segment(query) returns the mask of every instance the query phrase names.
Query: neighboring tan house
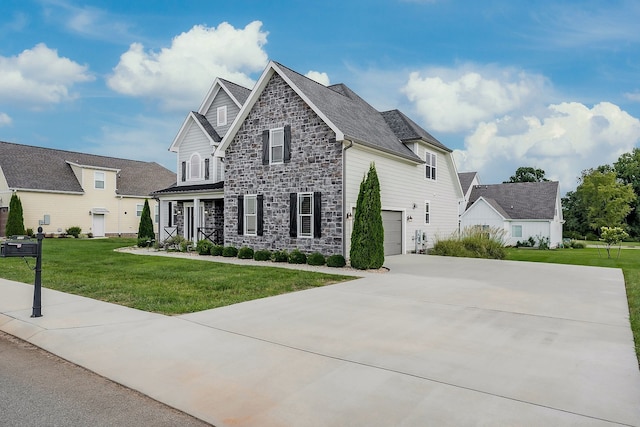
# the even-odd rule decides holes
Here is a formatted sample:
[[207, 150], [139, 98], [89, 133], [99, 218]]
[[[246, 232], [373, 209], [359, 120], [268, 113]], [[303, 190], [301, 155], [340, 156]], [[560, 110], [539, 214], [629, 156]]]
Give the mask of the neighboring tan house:
[[556, 247], [562, 243], [562, 231], [563, 223], [559, 183], [554, 181], [538, 182], [508, 183], [490, 185], [476, 185], [472, 189], [467, 208], [461, 217], [461, 228], [477, 225], [504, 229], [507, 245], [515, 245], [519, 241], [523, 242], [532, 237], [536, 239], [542, 237], [547, 237], [551, 248]]
[[466, 209], [468, 203], [470, 198], [471, 192], [474, 186], [480, 185], [479, 177], [477, 172], [459, 172], [458, 175], [464, 196], [463, 200], [460, 201], [459, 208], [459, 215], [462, 215]]
[[[23, 208], [24, 226], [35, 231], [41, 225], [46, 236], [63, 234], [68, 227], [80, 226], [83, 234], [92, 233], [94, 237], [108, 236], [136, 236], [145, 198], [149, 198], [152, 219], [157, 230], [157, 204], [150, 197], [151, 191], [175, 182], [175, 173], [155, 163], [130, 160], [38, 147], [5, 142], [0, 142], [0, 223], [5, 224], [11, 196], [14, 192], [19, 196]], [[0, 228], [0, 235], [4, 235], [5, 226]]]
[[281, 249], [349, 255], [353, 216], [360, 185], [371, 163], [375, 163], [381, 190], [382, 213], [385, 231], [385, 255], [401, 254], [431, 246], [436, 235], [447, 236], [458, 230], [458, 202], [463, 196], [451, 151], [400, 111], [379, 112], [342, 83], [326, 87], [276, 62], [271, 61], [251, 91], [218, 78], [198, 111], [189, 114], [171, 148], [178, 153], [178, 182], [176, 186], [155, 192], [161, 204], [160, 215], [164, 238], [178, 234], [193, 240], [208, 237], [228, 245], [277, 250]]

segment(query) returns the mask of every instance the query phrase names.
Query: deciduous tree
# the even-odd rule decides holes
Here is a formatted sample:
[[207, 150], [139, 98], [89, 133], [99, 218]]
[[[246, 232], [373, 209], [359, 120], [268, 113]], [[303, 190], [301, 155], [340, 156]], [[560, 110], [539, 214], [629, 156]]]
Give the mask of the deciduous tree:
[[536, 182], [549, 181], [545, 177], [545, 171], [541, 169], [530, 167], [520, 167], [516, 170], [515, 175], [510, 177], [509, 181], [505, 181], [505, 183], [528, 182]]

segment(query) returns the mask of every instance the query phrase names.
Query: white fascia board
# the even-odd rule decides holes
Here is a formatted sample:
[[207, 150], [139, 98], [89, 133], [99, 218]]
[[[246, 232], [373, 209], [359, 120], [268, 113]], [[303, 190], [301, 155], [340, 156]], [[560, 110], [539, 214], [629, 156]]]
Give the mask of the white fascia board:
[[[247, 100], [236, 117], [216, 151], [223, 152], [227, 148], [259, 97], [265, 88], [272, 76], [276, 73], [298, 94], [326, 124], [335, 132], [337, 141], [341, 141], [345, 138], [344, 133], [337, 128], [308, 98], [280, 69], [273, 61], [270, 61], [255, 86]], [[215, 154], [220, 157], [220, 154]]]
[[186, 117], [180, 129], [169, 148], [169, 151], [177, 153], [178, 152], [178, 148], [180, 144], [181, 143], [185, 132], [186, 132], [188, 123], [190, 118], [194, 118], [192, 116], [192, 112], [189, 112], [189, 113]]
[[201, 122], [195, 116], [193, 112], [189, 112], [191, 113], [189, 115], [209, 141], [211, 146], [215, 145], [215, 141], [203, 127]]
[[61, 194], [82, 195], [86, 193], [82, 192], [71, 191], [55, 190], [35, 189], [27, 188], [22, 188], [12, 187], [8, 189], [18, 193], [21, 192], [47, 193], [57, 194]]
[[205, 114], [208, 110], [213, 102], [218, 92], [222, 86], [218, 78], [216, 78], [210, 88], [206, 95], [197, 111], [201, 114]]
[[103, 167], [88, 165], [80, 164], [73, 162], [69, 161], [65, 161], [67, 164], [81, 168], [88, 169], [103, 171], [112, 171], [118, 173], [122, 170], [115, 168]]
[[[216, 81], [220, 86], [234, 102], [238, 107], [238, 108], [242, 108], [242, 104], [234, 97], [232, 93], [227, 87], [224, 83], [224, 82], [218, 79], [216, 79]], [[211, 97], [211, 103], [215, 97], [215, 95], [212, 99]], [[207, 110], [209, 108], [210, 104], [207, 106]], [[200, 113], [203, 114], [205, 113]]]

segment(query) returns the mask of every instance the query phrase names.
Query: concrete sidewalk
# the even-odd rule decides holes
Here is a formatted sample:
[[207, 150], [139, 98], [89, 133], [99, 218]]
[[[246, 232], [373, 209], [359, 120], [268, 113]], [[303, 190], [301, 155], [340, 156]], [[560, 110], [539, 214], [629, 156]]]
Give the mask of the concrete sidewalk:
[[373, 274], [353, 281], [182, 316], [168, 317], [43, 289], [43, 318], [30, 319], [33, 286], [0, 279], [0, 328], [64, 358], [218, 426], [293, 426], [554, 425], [640, 425], [640, 373], [635, 355], [621, 270], [612, 269], [421, 256], [388, 257], [389, 273]]

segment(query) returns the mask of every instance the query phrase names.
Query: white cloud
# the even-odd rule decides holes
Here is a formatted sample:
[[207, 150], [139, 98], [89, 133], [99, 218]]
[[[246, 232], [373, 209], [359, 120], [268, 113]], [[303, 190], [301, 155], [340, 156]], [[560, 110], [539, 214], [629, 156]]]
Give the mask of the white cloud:
[[625, 93], [624, 95], [628, 100], [636, 102], [640, 102], [640, 92], [631, 92], [629, 93]]
[[127, 52], [122, 54], [113, 74], [107, 80], [109, 87], [117, 92], [132, 96], [159, 99], [163, 107], [169, 109], [179, 109], [194, 108], [205, 94], [215, 77], [221, 77], [251, 88], [254, 82], [248, 74], [260, 71], [267, 65], [267, 55], [263, 48], [267, 41], [267, 32], [261, 31], [262, 21], [253, 21], [242, 29], [237, 29], [225, 22], [219, 24], [217, 28], [198, 25], [174, 38], [170, 47], [162, 49], [158, 52], [145, 50], [141, 43], [133, 43]]
[[305, 74], [305, 76], [325, 86], [329, 86], [330, 84], [330, 80], [328, 74], [325, 72], [320, 72], [311, 70]]
[[94, 77], [89, 73], [87, 65], [81, 65], [67, 58], [59, 56], [57, 50], [49, 48], [41, 42], [32, 49], [27, 49], [18, 55], [11, 57], [0, 57], [0, 100], [32, 105], [39, 105], [45, 103], [56, 103], [75, 98], [75, 94], [70, 91], [73, 85], [77, 83], [92, 81]]
[[7, 113], [0, 112], [0, 127], [9, 125], [13, 122], [12, 121], [11, 117], [6, 114]]
[[[630, 115], [612, 103], [602, 102], [590, 108], [581, 103], [569, 102], [548, 105], [546, 116], [521, 116], [516, 119], [510, 116], [480, 123], [472, 134], [465, 137], [465, 150], [455, 150], [456, 162], [460, 171], [479, 171], [484, 183], [493, 183], [505, 181], [521, 166], [531, 166], [544, 169], [548, 178], [561, 181], [562, 191], [573, 190], [576, 185], [576, 179], [584, 169], [615, 162], [622, 153], [629, 152], [640, 142], [640, 120]], [[517, 126], [513, 126], [514, 122], [519, 122]]]
[[413, 104], [429, 130], [440, 132], [456, 132], [472, 130], [480, 121], [491, 120], [513, 111], [522, 109], [535, 103], [544, 93], [548, 92], [546, 79], [540, 75], [530, 74], [514, 69], [501, 69], [468, 65], [456, 69], [434, 68], [421, 72], [412, 72], [402, 90]]

